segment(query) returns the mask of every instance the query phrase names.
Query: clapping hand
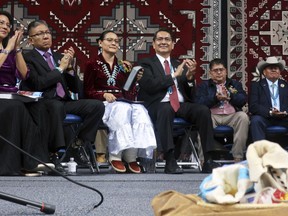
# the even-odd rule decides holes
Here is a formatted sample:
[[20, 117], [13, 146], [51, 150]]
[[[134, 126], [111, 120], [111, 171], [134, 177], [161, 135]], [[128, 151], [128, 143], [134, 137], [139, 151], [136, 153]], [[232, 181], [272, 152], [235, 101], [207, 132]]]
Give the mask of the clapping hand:
[[185, 59], [184, 62], [185, 60], [185, 64], [188, 69], [187, 74], [186, 72], [186, 76], [188, 80], [192, 80], [194, 76], [196, 73], [196, 69], [197, 63], [195, 59]]
[[183, 68], [186, 62], [186, 60], [183, 60], [181, 64], [179, 65], [174, 73], [175, 78], [176, 77], [181, 76], [183, 72]]
[[220, 101], [228, 101], [230, 100], [230, 96], [229, 95], [228, 90], [225, 85], [221, 85], [221, 88], [218, 92], [217, 90], [216, 96], [219, 102]]
[[69, 67], [72, 67], [71, 64], [74, 57], [75, 52], [73, 48], [74, 47], [69, 47], [69, 48], [67, 51], [65, 48], [64, 53], [64, 55], [61, 60], [60, 63], [59, 67], [64, 71], [65, 70]]
[[15, 31], [13, 36], [10, 38], [6, 47], [7, 50], [10, 51], [16, 49], [18, 49], [20, 47], [20, 43], [23, 37], [24, 30], [23, 26], [19, 26], [21, 27], [18, 27], [16, 31]]

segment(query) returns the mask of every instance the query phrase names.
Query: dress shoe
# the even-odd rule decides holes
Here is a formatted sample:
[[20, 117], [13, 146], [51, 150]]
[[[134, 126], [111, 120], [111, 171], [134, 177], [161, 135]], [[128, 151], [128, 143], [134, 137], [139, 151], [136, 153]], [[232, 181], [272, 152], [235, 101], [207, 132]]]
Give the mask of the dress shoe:
[[[59, 158], [57, 153], [53, 153], [55, 154], [50, 155], [50, 161], [54, 164], [55, 168], [55, 170], [57, 170], [60, 174], [65, 175], [67, 175], [68, 174], [64, 168], [61, 164], [61, 162]], [[59, 174], [55, 172], [50, 170], [48, 173], [48, 175], [59, 175]]]
[[41, 164], [38, 164], [34, 169], [30, 170], [27, 171], [32, 173], [35, 172], [39, 172], [44, 171], [42, 172], [51, 171], [49, 168], [55, 168], [55, 165], [52, 163], [45, 163], [45, 165]]
[[43, 176], [41, 175], [50, 171], [55, 168], [55, 165], [52, 163], [45, 163], [45, 165], [43, 164], [38, 164], [34, 169], [28, 170], [22, 170], [21, 174], [28, 177], [34, 177]]
[[139, 174], [137, 173], [141, 173], [141, 169], [136, 161], [134, 162], [132, 162], [128, 163], [128, 167], [131, 172], [135, 173]]
[[211, 151], [216, 152], [221, 152], [226, 153], [224, 152], [229, 152], [229, 150], [224, 146], [222, 146], [224, 145], [215, 140], [214, 147], [213, 145], [213, 150]]
[[221, 167], [222, 165], [213, 161], [214, 160], [210, 159], [206, 161], [205, 161], [202, 168], [202, 173], [212, 173], [212, 170], [215, 168]]
[[126, 168], [123, 162], [121, 161], [114, 160], [110, 161], [110, 163], [113, 169], [118, 172], [122, 173], [126, 172]]
[[181, 174], [183, 173], [183, 169], [181, 168], [177, 165], [175, 166], [176, 165], [172, 166], [166, 165], [165, 166], [164, 172], [167, 174]]
[[75, 148], [72, 147], [68, 148], [68, 150], [67, 154], [68, 158], [73, 157], [75, 162], [78, 164], [78, 167], [90, 167], [91, 165], [90, 159], [89, 158], [84, 147], [85, 146], [75, 146]]
[[27, 172], [22, 174], [25, 176], [28, 177], [37, 177], [42, 176], [42, 173], [40, 172]]
[[183, 169], [179, 167], [175, 158], [174, 153], [173, 151], [170, 151], [166, 153], [165, 156], [166, 161], [165, 166], [164, 172], [167, 174], [181, 174], [183, 173]]

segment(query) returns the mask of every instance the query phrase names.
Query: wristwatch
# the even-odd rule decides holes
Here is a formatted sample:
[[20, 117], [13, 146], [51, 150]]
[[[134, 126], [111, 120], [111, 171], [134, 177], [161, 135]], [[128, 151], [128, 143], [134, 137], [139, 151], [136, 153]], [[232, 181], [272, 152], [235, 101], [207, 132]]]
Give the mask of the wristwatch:
[[17, 48], [15, 52], [17, 53], [22, 52], [22, 47], [18, 48]]
[[272, 110], [270, 110], [269, 113], [270, 116], [272, 116]]
[[60, 67], [56, 67], [57, 70], [61, 73], [63, 73], [63, 71]]

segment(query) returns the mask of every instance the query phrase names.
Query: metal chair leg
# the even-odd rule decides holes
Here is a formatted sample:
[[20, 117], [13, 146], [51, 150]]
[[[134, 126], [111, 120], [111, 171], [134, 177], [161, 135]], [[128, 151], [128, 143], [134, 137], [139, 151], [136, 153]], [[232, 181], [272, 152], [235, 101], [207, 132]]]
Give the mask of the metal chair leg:
[[100, 171], [97, 160], [96, 159], [93, 149], [92, 144], [88, 143], [86, 144], [87, 146], [88, 151], [89, 155], [91, 164], [92, 162], [92, 167], [93, 167], [95, 168], [97, 173], [100, 173]]
[[84, 155], [89, 161], [89, 165], [88, 166], [92, 174], [96, 172], [95, 171], [92, 164], [90, 159], [85, 148], [85, 144], [84, 146], [80, 146], [80, 148], [82, 148]]
[[195, 148], [194, 142], [193, 141], [190, 135], [189, 134], [189, 129], [185, 129], [185, 132], [188, 136], [189, 141], [191, 145], [193, 155], [195, 156], [196, 161], [198, 168], [200, 172], [202, 171], [201, 162], [199, 158], [199, 156]]

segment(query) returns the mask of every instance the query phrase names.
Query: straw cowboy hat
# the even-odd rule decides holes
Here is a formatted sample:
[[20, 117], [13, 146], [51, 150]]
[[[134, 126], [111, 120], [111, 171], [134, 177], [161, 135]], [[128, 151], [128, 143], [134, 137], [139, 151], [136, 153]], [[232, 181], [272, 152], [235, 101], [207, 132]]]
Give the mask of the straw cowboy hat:
[[268, 57], [265, 62], [264, 60], [263, 60], [258, 63], [257, 66], [258, 69], [261, 74], [265, 68], [270, 65], [277, 65], [279, 67], [280, 71], [284, 70], [285, 66], [285, 61], [283, 60], [279, 60], [278, 62], [278, 59], [276, 57], [272, 56], [273, 57]]

